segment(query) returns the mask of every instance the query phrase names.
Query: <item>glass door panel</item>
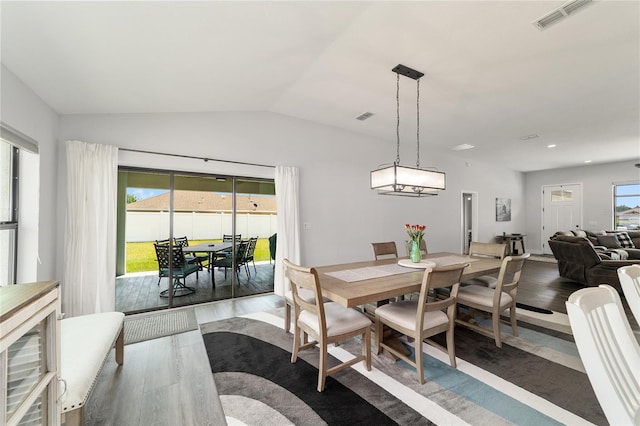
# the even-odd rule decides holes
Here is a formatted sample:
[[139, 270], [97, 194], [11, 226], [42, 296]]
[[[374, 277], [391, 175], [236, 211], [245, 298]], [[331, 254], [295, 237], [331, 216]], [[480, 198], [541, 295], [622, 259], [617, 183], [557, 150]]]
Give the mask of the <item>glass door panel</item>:
[[242, 178], [236, 178], [235, 193], [235, 233], [242, 235], [239, 249], [236, 254], [235, 271], [234, 296], [238, 297], [263, 293], [272, 292], [274, 284], [273, 278], [274, 264], [271, 260], [269, 245], [269, 238], [276, 233], [276, 209], [275, 186], [273, 181]]

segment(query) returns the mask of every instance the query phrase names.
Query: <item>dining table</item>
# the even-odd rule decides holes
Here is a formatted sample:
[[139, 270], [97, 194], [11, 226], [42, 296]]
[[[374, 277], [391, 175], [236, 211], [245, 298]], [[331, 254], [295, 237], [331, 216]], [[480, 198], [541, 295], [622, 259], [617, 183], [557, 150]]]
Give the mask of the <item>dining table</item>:
[[208, 264], [211, 275], [212, 284], [215, 288], [215, 278], [214, 273], [211, 269], [213, 266], [213, 259], [216, 253], [224, 251], [229, 251], [232, 247], [233, 242], [222, 242], [220, 243], [205, 243], [194, 245], [190, 245], [183, 248], [183, 253], [207, 253], [209, 257], [208, 260]]
[[463, 271], [462, 281], [480, 276], [499, 272], [503, 260], [495, 258], [472, 256], [446, 252], [436, 252], [423, 255], [422, 261], [418, 264], [413, 264], [406, 258], [394, 258], [356, 262], [316, 267], [323, 296], [345, 307], [354, 307], [387, 300], [404, 295], [420, 291], [423, 276], [426, 266], [445, 266], [462, 263], [470, 263]]

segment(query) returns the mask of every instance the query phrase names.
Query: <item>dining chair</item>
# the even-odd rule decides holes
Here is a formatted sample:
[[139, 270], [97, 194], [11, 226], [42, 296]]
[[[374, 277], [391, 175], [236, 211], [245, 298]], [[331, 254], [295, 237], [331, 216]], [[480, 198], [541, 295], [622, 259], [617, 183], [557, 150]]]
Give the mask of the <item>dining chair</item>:
[[[179, 296], [195, 293], [195, 289], [186, 285], [186, 277], [195, 272], [197, 275], [198, 267], [196, 264], [189, 264], [186, 260], [181, 246], [176, 245], [172, 246], [169, 244], [155, 244], [154, 245], [158, 262], [160, 279], [168, 276], [170, 283], [168, 284], [173, 286], [173, 290]], [[160, 297], [167, 297], [168, 290], [164, 290], [160, 292]]]
[[254, 254], [258, 239], [257, 237], [253, 237], [249, 239], [249, 241], [244, 261], [245, 261], [245, 266], [247, 270], [247, 273], [249, 273], [249, 270], [248, 265], [250, 261], [253, 264], [254, 268], [254, 272], [258, 273], [257, 272], [254, 259]]
[[[469, 255], [476, 257], [486, 257], [502, 259], [506, 256], [508, 245], [504, 243], [487, 243], [472, 241], [469, 248]], [[495, 288], [497, 283], [497, 277], [490, 275], [483, 275], [462, 282], [460, 286], [473, 285], [480, 285], [491, 288]]]
[[620, 296], [614, 288], [608, 285], [581, 289], [571, 294], [566, 303], [567, 312], [574, 340], [586, 372], [598, 400], [609, 423], [613, 425], [640, 425], [640, 346], [631, 328], [623, 308]]
[[[317, 389], [319, 393], [324, 390], [326, 377], [362, 361], [367, 371], [371, 371], [371, 321], [364, 315], [354, 309], [344, 307], [334, 302], [322, 303], [322, 295], [317, 273], [314, 268], [308, 268], [296, 265], [285, 259], [283, 261], [285, 277], [290, 280], [294, 309], [294, 332], [291, 362], [296, 363], [299, 351], [319, 346], [320, 351]], [[329, 368], [328, 363], [328, 344], [337, 343], [357, 336], [362, 336], [362, 354], [342, 363]], [[314, 296], [314, 301], [310, 302], [301, 297], [298, 292], [303, 289], [312, 292]], [[307, 336], [312, 337], [313, 341], [307, 341]]]
[[[502, 312], [509, 310], [509, 322], [514, 336], [518, 336], [516, 314], [516, 300], [517, 290], [524, 262], [530, 256], [529, 252], [518, 256], [507, 256], [502, 261], [495, 288], [474, 284], [460, 287], [457, 296], [457, 304], [467, 306], [470, 310], [469, 314], [465, 320], [461, 316], [455, 321], [457, 323], [494, 338], [497, 347], [502, 348], [500, 325]], [[490, 314], [492, 321], [492, 330], [478, 325], [472, 315], [477, 310]]]
[[637, 322], [640, 324], [640, 265], [630, 265], [628, 266], [620, 267], [617, 271], [619, 279], [626, 301], [630, 308]]
[[[187, 235], [182, 237], [174, 237], [174, 244], [178, 245], [182, 247], [185, 254], [185, 258], [188, 264], [189, 263], [198, 265], [199, 270], [203, 270], [205, 265], [204, 264], [205, 260], [207, 263], [209, 260], [209, 254], [199, 254], [192, 252], [188, 252], [187, 248], [189, 247], [189, 241]], [[197, 272], [196, 273], [196, 277], [198, 277]]]
[[[465, 263], [446, 266], [433, 269], [429, 268], [425, 269], [418, 300], [405, 300], [391, 303], [378, 307], [375, 312], [376, 350], [378, 355], [383, 348], [395, 356], [416, 367], [419, 383], [424, 384], [424, 372], [422, 343], [425, 342], [449, 354], [450, 365], [456, 368], [454, 337], [454, 333], [456, 310], [456, 296], [458, 292], [460, 280], [464, 269], [469, 265]], [[384, 342], [382, 329], [385, 325], [399, 332], [414, 340], [414, 356], [413, 360], [403, 352]], [[446, 333], [446, 348], [427, 338], [444, 332]], [[448, 288], [448, 296], [441, 298], [436, 298], [429, 294], [431, 289]]]
[[[246, 251], [248, 244], [248, 240], [241, 241], [236, 244], [235, 269], [236, 276], [239, 281], [239, 271], [241, 266], [244, 266], [244, 259]], [[214, 267], [224, 268], [225, 280], [227, 279], [227, 269], [234, 267], [233, 263], [234, 261], [233, 256], [228, 255], [221, 257], [216, 257], [214, 260]]]
[[387, 258], [397, 258], [398, 256], [397, 250], [395, 242], [377, 242], [375, 243], [371, 243], [373, 249], [375, 261], [376, 260]]

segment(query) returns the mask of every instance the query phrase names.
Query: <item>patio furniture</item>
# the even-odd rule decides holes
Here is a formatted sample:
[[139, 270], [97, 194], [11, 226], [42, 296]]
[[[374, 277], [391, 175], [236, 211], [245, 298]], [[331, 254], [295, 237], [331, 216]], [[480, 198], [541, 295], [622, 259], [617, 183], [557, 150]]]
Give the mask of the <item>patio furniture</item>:
[[[155, 244], [154, 245], [159, 267], [159, 273], [160, 279], [167, 276], [172, 282], [174, 296], [182, 296], [194, 293], [196, 289], [186, 286], [185, 280], [187, 276], [198, 271], [199, 267], [195, 264], [189, 264], [186, 260], [181, 246], [165, 244]], [[160, 292], [160, 297], [168, 297], [169, 288]]]
[[275, 262], [276, 254], [277, 233], [275, 233], [269, 237], [269, 243], [270, 259], [270, 263], [272, 259]]
[[[239, 281], [239, 271], [240, 267], [246, 264], [245, 258], [247, 249], [249, 242], [248, 240], [238, 242], [236, 245], [235, 268], [236, 277]], [[225, 274], [225, 281], [227, 277], [227, 268], [233, 268], [234, 256], [226, 255], [226, 256], [214, 259], [214, 266], [224, 268]]]
[[[182, 247], [185, 254], [185, 258], [188, 263], [195, 264], [199, 265], [199, 270], [203, 270], [205, 265], [204, 264], [205, 260], [208, 264], [209, 258], [209, 254], [198, 254], [194, 252], [190, 252], [186, 249], [189, 247], [189, 243], [188, 239], [185, 235], [184, 237], [174, 237], [174, 243]], [[198, 273], [196, 271], [196, 277], [198, 277]]]
[[253, 237], [249, 239], [249, 240], [245, 256], [244, 257], [244, 262], [245, 268], [250, 277], [250, 272], [248, 266], [249, 262], [253, 263], [254, 268], [254, 272], [258, 273], [257, 272], [257, 270], [255, 266], [254, 255], [255, 250], [258, 238], [257, 237]]

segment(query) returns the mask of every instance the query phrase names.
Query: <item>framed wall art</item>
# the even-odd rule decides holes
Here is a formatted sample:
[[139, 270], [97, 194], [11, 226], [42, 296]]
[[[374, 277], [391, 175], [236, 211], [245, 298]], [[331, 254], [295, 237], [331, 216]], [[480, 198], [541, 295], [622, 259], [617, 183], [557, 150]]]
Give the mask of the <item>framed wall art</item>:
[[510, 198], [496, 198], [496, 222], [506, 222], [511, 221], [511, 202]]

